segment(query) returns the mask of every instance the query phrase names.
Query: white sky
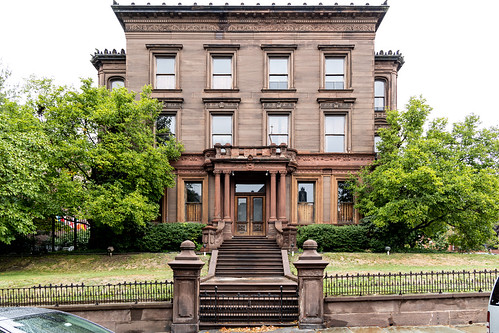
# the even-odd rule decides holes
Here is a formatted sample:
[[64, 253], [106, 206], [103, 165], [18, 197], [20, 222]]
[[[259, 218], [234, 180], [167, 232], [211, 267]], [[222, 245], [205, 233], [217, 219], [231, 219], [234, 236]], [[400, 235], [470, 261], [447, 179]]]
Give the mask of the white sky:
[[[401, 50], [406, 62], [399, 74], [398, 91], [398, 108], [403, 109], [410, 96], [418, 96], [422, 94], [433, 108], [432, 117], [446, 117], [452, 122], [461, 121], [469, 113], [479, 114], [485, 126], [499, 126], [499, 108], [495, 98], [499, 92], [499, 21], [496, 16], [499, 11], [499, 0], [388, 0], [390, 8], [377, 33], [376, 50]], [[33, 74], [39, 77], [53, 77], [57, 84], [67, 84], [79, 86], [79, 77], [90, 77], [96, 80], [97, 73], [89, 61], [96, 48], [101, 49], [126, 48], [124, 33], [111, 8], [112, 0], [0, 0], [0, 63], [13, 72], [11, 83], [16, 82]], [[368, 2], [372, 5], [379, 5], [385, 0], [191, 0], [117, 0], [120, 4], [127, 5], [134, 1], [137, 5], [149, 2], [154, 5], [164, 2], [168, 4], [190, 4], [225, 3], [238, 4], [243, 1], [248, 5], [272, 3], [300, 5], [304, 2], [313, 5], [318, 3], [348, 5], [352, 2], [361, 6]]]

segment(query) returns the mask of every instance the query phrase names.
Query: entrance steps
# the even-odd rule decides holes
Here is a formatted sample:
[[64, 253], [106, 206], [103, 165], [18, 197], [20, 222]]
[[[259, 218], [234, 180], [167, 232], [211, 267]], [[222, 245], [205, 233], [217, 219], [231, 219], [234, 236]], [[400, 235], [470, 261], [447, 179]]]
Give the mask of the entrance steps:
[[235, 237], [229, 240], [225, 240], [219, 249], [212, 254], [212, 260], [210, 269], [212, 276], [205, 278], [201, 285], [200, 303], [201, 327], [206, 328], [229, 326], [258, 326], [266, 324], [285, 326], [294, 323], [298, 318], [298, 299], [296, 278], [290, 274], [287, 252], [280, 249], [275, 240], [264, 237]]

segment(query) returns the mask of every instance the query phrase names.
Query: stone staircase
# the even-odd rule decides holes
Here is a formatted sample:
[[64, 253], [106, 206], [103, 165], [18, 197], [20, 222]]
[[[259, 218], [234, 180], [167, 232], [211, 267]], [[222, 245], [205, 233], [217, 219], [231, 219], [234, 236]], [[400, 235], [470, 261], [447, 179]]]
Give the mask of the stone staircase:
[[298, 299], [296, 279], [290, 274], [286, 251], [281, 251], [275, 240], [264, 237], [235, 237], [225, 241], [218, 250], [212, 253], [212, 260], [210, 270], [213, 274], [201, 283], [200, 305], [201, 327], [208, 328], [226, 326], [257, 326], [266, 324], [279, 325], [293, 325], [298, 318]]

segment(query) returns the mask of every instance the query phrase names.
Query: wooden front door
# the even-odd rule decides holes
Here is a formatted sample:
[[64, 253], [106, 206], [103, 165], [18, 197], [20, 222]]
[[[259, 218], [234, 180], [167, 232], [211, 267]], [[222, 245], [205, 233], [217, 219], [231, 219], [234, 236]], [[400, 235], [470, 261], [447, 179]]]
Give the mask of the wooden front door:
[[265, 197], [260, 195], [236, 195], [235, 199], [236, 201], [235, 205], [236, 209], [235, 216], [236, 217], [235, 234], [239, 236], [265, 236]]

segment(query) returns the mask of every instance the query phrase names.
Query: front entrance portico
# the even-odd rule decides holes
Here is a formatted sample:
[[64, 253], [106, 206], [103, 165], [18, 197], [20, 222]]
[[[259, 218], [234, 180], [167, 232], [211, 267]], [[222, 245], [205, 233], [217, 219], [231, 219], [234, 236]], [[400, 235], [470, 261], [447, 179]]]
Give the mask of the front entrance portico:
[[214, 174], [214, 211], [213, 218], [203, 234], [203, 242], [207, 249], [217, 248], [225, 239], [229, 239], [235, 236], [265, 236], [277, 240], [279, 244], [282, 237], [282, 228], [286, 226], [288, 222], [286, 211], [286, 175], [292, 173], [295, 169], [296, 150], [288, 149], [286, 145], [255, 147], [244, 147], [215, 145], [216, 148], [205, 150], [205, 170]]

